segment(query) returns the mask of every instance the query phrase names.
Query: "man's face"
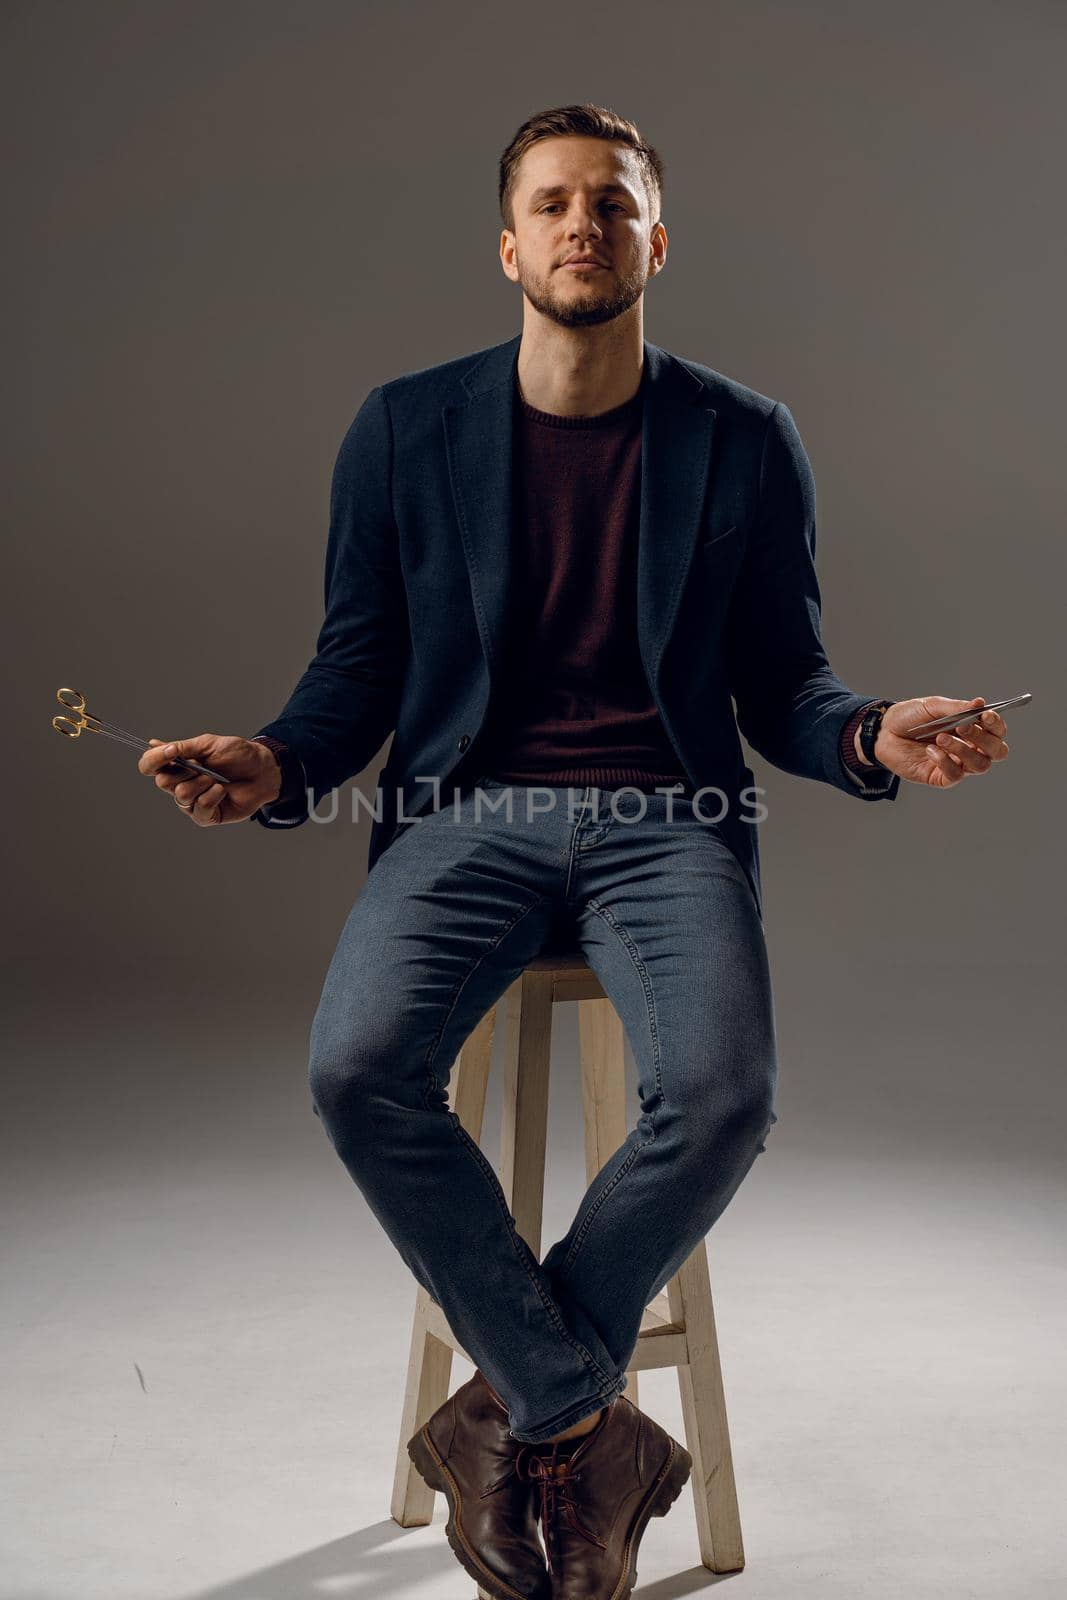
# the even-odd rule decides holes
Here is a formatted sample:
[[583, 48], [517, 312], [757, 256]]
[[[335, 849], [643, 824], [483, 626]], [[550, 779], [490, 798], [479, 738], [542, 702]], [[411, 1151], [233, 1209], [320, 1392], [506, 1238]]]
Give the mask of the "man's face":
[[[500, 251], [503, 268], [537, 311], [562, 326], [579, 327], [608, 322], [628, 311], [640, 297], [649, 278], [662, 266], [666, 251], [666, 233], [661, 223], [651, 227], [647, 196], [636, 158], [627, 146], [593, 138], [568, 136], [540, 140], [522, 156], [513, 198], [515, 232], [503, 231]], [[571, 256], [595, 257], [598, 265], [578, 267], [565, 264]]]

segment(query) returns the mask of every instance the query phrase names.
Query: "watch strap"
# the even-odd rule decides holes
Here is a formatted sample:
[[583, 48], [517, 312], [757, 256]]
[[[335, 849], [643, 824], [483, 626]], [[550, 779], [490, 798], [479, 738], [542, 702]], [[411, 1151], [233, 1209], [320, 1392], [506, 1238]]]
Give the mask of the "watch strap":
[[894, 702], [890, 700], [882, 700], [868, 707], [859, 725], [859, 743], [863, 754], [867, 761], [877, 768], [881, 766], [874, 754], [874, 748], [885, 712]]

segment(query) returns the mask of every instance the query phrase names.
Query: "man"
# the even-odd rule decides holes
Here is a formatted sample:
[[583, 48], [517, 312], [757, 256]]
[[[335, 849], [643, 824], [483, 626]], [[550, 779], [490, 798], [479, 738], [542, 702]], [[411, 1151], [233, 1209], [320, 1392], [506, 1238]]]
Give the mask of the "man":
[[[437, 1301], [479, 1370], [409, 1442], [417, 1467], [449, 1500], [448, 1538], [463, 1565], [494, 1597], [627, 1597], [647, 1518], [667, 1511], [690, 1471], [686, 1450], [620, 1394], [644, 1309], [720, 1215], [761, 1150], [774, 1117], [775, 1041], [749, 769], [736, 730], [773, 765], [867, 799], [895, 799], [901, 779], [945, 790], [1007, 756], [1002, 717], [943, 695], [894, 702], [852, 692], [833, 674], [820, 640], [813, 477], [789, 408], [701, 364], [675, 357], [643, 340], [643, 291], [666, 263], [661, 159], [633, 125], [600, 106], [561, 107], [525, 122], [500, 159], [501, 267], [523, 292], [522, 337], [379, 385], [366, 399], [341, 446], [332, 486], [325, 615], [316, 653], [280, 716], [252, 739], [207, 734], [152, 748], [138, 763], [201, 827], [253, 817], [268, 828], [294, 826], [395, 736], [379, 781], [367, 879], [337, 945], [311, 1028], [312, 1100], [335, 1148], [413, 1274]], [[468, 1033], [530, 960], [557, 934], [578, 944], [621, 1014], [638, 1065], [641, 1117], [589, 1187], [568, 1234], [538, 1263], [516, 1230], [493, 1170], [447, 1107], [448, 1072]], [[974, 718], [934, 743], [905, 739], [906, 729], [944, 713], [974, 709]], [[228, 786], [164, 769], [175, 751], [230, 774]]]

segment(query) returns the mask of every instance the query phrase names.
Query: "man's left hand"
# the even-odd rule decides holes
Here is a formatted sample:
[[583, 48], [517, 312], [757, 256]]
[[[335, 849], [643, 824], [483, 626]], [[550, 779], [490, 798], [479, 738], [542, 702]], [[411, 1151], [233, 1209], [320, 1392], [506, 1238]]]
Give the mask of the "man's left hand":
[[[1010, 749], [1004, 738], [1007, 723], [997, 711], [980, 711], [985, 699], [979, 696], [969, 701], [933, 695], [896, 702], [885, 712], [874, 748], [875, 759], [902, 779], [942, 789], [952, 787], [968, 776], [987, 772], [994, 762], [1004, 761]], [[974, 707], [976, 719], [938, 734], [935, 741], [929, 734], [918, 741], [904, 737], [905, 730], [932, 719]]]

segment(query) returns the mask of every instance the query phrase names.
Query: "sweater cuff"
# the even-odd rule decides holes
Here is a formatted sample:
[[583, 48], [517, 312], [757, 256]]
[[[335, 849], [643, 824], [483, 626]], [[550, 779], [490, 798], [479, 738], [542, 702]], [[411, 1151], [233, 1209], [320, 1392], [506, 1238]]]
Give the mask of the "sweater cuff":
[[881, 703], [877, 698], [860, 705], [849, 718], [842, 730], [839, 748], [841, 760], [848, 772], [864, 787], [874, 784], [883, 786], [892, 776], [889, 770], [880, 763], [866, 765], [857, 754], [855, 748], [855, 735], [865, 715], [872, 706]]
[[305, 794], [306, 781], [303, 763], [289, 745], [271, 735], [255, 735], [251, 741], [263, 744], [271, 750], [281, 769], [282, 787], [277, 797], [261, 809], [266, 813], [281, 816], [306, 807]]

